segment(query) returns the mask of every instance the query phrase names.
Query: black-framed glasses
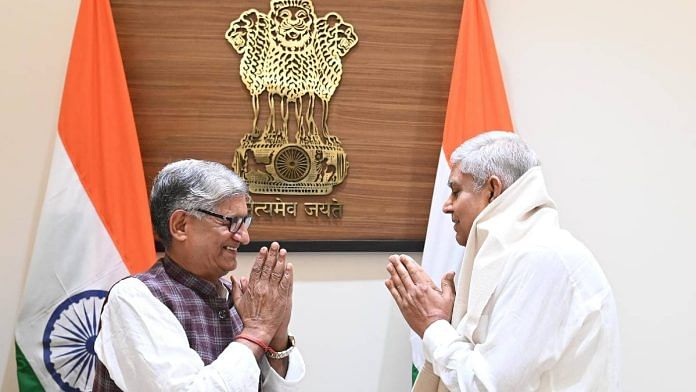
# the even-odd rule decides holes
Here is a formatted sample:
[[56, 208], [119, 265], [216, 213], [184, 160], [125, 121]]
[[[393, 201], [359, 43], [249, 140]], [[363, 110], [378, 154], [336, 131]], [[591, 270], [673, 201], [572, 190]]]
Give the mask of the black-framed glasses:
[[252, 215], [242, 216], [226, 216], [202, 209], [199, 208], [195, 210], [217, 218], [227, 222], [226, 226], [227, 226], [229, 231], [234, 234], [239, 231], [243, 226], [246, 231], [250, 227], [252, 220]]

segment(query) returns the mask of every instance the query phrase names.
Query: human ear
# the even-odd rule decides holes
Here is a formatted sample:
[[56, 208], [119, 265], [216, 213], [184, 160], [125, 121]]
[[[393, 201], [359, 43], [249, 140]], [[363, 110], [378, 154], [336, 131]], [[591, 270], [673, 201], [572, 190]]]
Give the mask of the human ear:
[[502, 182], [498, 176], [494, 175], [487, 180], [486, 187], [490, 193], [489, 199], [489, 203], [499, 196], [502, 192]]
[[169, 219], [169, 231], [171, 236], [173, 240], [182, 241], [187, 239], [188, 215], [185, 211], [181, 210], [177, 210], [172, 213]]

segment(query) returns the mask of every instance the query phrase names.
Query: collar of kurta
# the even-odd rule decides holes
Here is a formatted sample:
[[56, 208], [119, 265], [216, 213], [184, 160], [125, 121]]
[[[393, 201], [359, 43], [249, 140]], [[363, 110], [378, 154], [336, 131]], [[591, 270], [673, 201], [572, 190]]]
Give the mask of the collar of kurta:
[[475, 220], [468, 238], [464, 257], [458, 277], [457, 291], [451, 324], [457, 327], [464, 318], [465, 324], [461, 332], [473, 334], [484, 308], [499, 282], [511, 249], [521, 241], [535, 232], [558, 227], [557, 213], [555, 204], [547, 193], [544, 178], [540, 167], [534, 167], [528, 171], [495, 199], [481, 212]]

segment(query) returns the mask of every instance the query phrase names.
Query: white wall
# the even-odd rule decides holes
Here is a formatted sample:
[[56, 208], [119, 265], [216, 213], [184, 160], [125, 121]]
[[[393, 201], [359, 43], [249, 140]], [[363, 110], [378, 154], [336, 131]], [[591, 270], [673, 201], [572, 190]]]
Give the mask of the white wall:
[[0, 3], [0, 51], [3, 56], [0, 66], [0, 108], [2, 123], [2, 138], [0, 142], [0, 179], [3, 189], [0, 199], [0, 247], [2, 251], [0, 295], [0, 384], [1, 391], [16, 390], [14, 351], [14, 323], [28, 262], [46, 182], [56, 128], [61, 92], [79, 0], [44, 1], [26, 0]]
[[[489, 0], [488, 4], [516, 128], [541, 155], [551, 192], [559, 205], [562, 222], [596, 253], [614, 288], [620, 314], [624, 360], [624, 389], [628, 391], [683, 390], [692, 384], [690, 372], [696, 365], [696, 316], [696, 286], [690, 281], [696, 270], [690, 242], [696, 233], [696, 210], [691, 203], [696, 197], [690, 169], [696, 168], [696, 82], [695, 3], [687, 0], [647, 1], [617, 1]], [[3, 391], [15, 391], [12, 328], [45, 184], [60, 94], [78, 0], [51, 2], [33, 0], [0, 4], [0, 42], [5, 61], [0, 62], [0, 106], [4, 127], [0, 158], [5, 192], [0, 197], [0, 247], [2, 251], [0, 299], [0, 377]], [[304, 391], [336, 390], [401, 391], [407, 388], [409, 371], [406, 329], [382, 287], [384, 254], [299, 255], [294, 260], [298, 269], [293, 327], [301, 342], [310, 369]]]
[[515, 128], [540, 154], [552, 196], [559, 204], [561, 223], [589, 245], [598, 258], [613, 287], [617, 301], [622, 332], [624, 391], [684, 390], [693, 385], [691, 373], [696, 366], [696, 291], [693, 243], [696, 232], [695, 184], [696, 150], [696, 2], [675, 0], [659, 2], [645, 0], [619, 1], [488, 0], [489, 11], [501, 60]]

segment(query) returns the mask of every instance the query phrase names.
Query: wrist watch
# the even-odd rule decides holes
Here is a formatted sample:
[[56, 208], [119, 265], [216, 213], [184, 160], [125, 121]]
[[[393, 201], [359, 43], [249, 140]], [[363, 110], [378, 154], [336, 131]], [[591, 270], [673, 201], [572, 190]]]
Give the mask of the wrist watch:
[[288, 357], [295, 347], [295, 340], [294, 336], [288, 334], [288, 338], [289, 346], [286, 350], [275, 352], [268, 352], [267, 351], [266, 356], [272, 359], [282, 359]]

